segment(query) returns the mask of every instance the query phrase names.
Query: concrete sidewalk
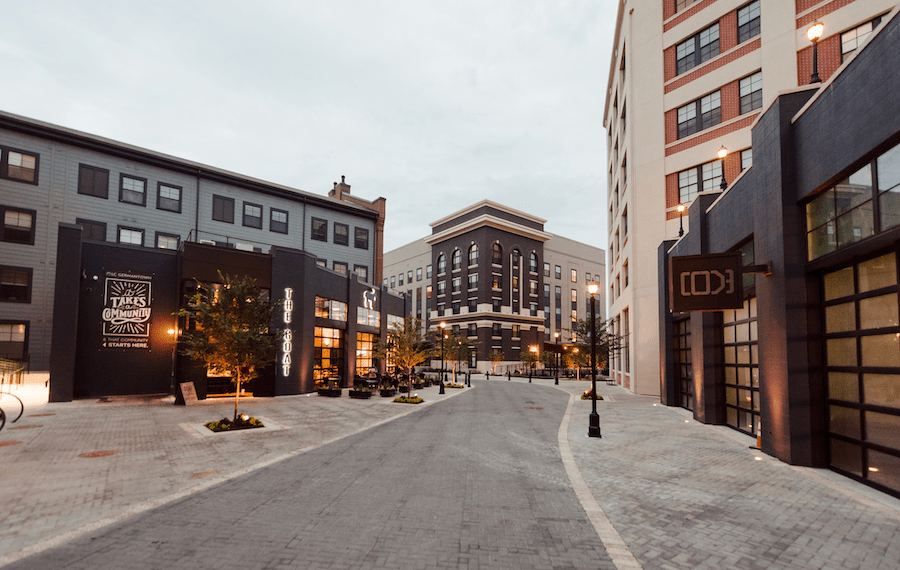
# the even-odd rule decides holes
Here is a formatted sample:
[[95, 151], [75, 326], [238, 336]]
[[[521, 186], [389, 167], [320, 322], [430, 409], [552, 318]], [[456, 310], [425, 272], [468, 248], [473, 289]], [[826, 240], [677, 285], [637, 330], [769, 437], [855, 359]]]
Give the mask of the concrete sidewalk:
[[[602, 439], [586, 437], [591, 402], [576, 399], [590, 383], [561, 380], [558, 388], [572, 395], [567, 439], [576, 465], [594, 499], [642, 568], [900, 568], [900, 502], [825, 470], [795, 468], [748, 448], [755, 441], [726, 427], [698, 425], [685, 410], [662, 407], [652, 398], [631, 395], [619, 387], [598, 383]], [[267, 429], [215, 435], [204, 434], [203, 422], [231, 415], [233, 400], [207, 400], [191, 407], [174, 407], [171, 398], [114, 398], [28, 407], [23, 418], [0, 433], [0, 566], [109, 524], [364, 430], [423, 408], [391, 403], [391, 399], [350, 400], [346, 395], [338, 400], [311, 395], [243, 400], [240, 410], [265, 420]], [[418, 391], [429, 407], [464, 391], [449, 389], [441, 396], [435, 386]], [[529, 391], [527, 377], [510, 381]], [[534, 379], [531, 383], [550, 388], [554, 381]], [[536, 410], [543, 390], [534, 390]], [[475, 393], [483, 379], [480, 375], [473, 383]], [[494, 375], [489, 382], [510, 382]]]

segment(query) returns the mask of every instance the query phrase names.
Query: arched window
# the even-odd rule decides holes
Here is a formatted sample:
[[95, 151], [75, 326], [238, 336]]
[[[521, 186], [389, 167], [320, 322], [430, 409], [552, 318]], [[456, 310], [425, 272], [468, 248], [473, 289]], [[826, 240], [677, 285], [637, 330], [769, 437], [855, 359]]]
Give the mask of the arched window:
[[538, 273], [538, 268], [539, 262], [536, 253], [532, 252], [530, 255], [530, 272], [534, 273]]
[[438, 274], [445, 273], [446, 269], [446, 262], [444, 254], [440, 254], [437, 260], [437, 270]]
[[461, 268], [462, 259], [462, 255], [461, 250], [457, 249], [453, 251], [452, 262], [452, 269], [457, 270]]
[[478, 264], [478, 249], [476, 244], [472, 244], [468, 251], [468, 266], [474, 266]]
[[498, 243], [494, 243], [492, 247], [492, 264], [502, 265], [502, 247]]
[[518, 269], [520, 261], [520, 254], [519, 250], [515, 249], [514, 249], [512, 253], [512, 264], [513, 268]]

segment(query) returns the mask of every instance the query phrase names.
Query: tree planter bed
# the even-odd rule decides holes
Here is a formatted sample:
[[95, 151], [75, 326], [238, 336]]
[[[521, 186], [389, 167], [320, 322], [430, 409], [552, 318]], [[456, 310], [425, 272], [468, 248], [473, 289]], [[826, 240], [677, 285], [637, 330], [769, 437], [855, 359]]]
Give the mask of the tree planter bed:
[[318, 396], [335, 397], [342, 397], [342, 389], [326, 389], [322, 388], [317, 390]]
[[381, 389], [380, 392], [381, 397], [394, 397], [396, 394], [396, 390], [392, 388], [390, 389]]
[[350, 398], [359, 399], [366, 399], [371, 398], [372, 392], [368, 390], [350, 390], [349, 393]]

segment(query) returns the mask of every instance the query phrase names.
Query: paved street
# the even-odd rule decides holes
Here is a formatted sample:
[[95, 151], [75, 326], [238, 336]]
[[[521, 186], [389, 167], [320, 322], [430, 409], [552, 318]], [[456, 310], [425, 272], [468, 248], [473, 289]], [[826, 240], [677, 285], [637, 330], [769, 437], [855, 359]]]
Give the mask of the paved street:
[[81, 401], [33, 408], [13, 429], [0, 431], [0, 564], [10, 568], [536, 568], [899, 568], [900, 502], [826, 471], [791, 467], [747, 447], [753, 440], [726, 428], [696, 424], [685, 411], [654, 405], [654, 398], [634, 396], [615, 386], [599, 385], [602, 439], [586, 438], [589, 402], [576, 399], [587, 382], [477, 380], [467, 390], [422, 389], [427, 405], [401, 406], [380, 398], [364, 401], [310, 397], [248, 400], [242, 409], [267, 419], [270, 430], [203, 436], [195, 425], [228, 414], [229, 401], [208, 401], [187, 409], [152, 400]]

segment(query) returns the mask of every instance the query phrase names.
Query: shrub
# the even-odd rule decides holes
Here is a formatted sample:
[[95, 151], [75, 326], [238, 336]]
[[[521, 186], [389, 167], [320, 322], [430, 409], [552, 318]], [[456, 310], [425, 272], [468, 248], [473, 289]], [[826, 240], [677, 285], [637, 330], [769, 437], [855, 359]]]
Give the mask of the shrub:
[[[581, 396], [581, 400], [591, 400], [592, 398], [592, 391], [590, 390], [586, 390]], [[596, 398], [598, 400], [603, 400], [603, 396], [598, 394]]]
[[226, 418], [222, 418], [221, 420], [208, 422], [204, 425], [213, 432], [230, 431], [245, 429], [261, 428], [265, 425], [258, 419], [241, 414], [235, 422]]
[[417, 404], [425, 402], [421, 397], [417, 397], [399, 396], [392, 401], [398, 403], [404, 403]]

